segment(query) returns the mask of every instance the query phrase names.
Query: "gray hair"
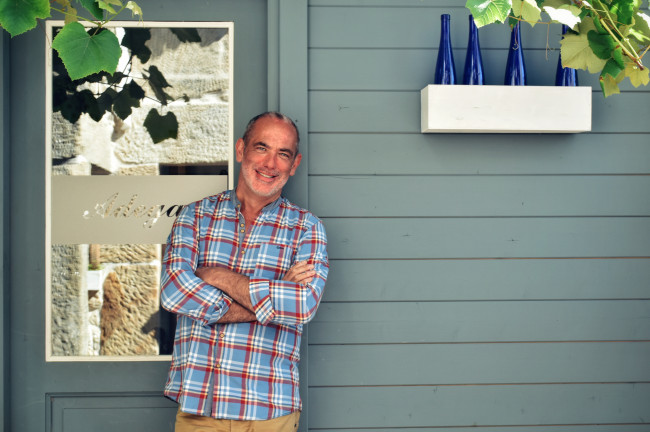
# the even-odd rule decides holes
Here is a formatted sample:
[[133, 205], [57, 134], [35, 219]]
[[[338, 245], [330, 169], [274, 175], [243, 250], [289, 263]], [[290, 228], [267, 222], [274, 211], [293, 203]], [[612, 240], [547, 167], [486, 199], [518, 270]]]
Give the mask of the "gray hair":
[[299, 147], [300, 137], [298, 129], [293, 120], [287, 116], [281, 113], [274, 111], [269, 111], [260, 114], [252, 118], [248, 123], [244, 132], [243, 137], [244, 144], [247, 145], [250, 137], [250, 134], [254, 126], [257, 121], [263, 118], [270, 117], [280, 120], [292, 126], [295, 132], [296, 136], [296, 155], [299, 154]]

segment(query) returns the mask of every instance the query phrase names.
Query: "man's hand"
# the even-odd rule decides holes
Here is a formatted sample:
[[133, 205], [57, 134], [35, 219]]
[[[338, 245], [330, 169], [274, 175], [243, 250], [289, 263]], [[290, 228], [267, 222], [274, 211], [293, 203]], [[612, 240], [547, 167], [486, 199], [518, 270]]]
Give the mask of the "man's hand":
[[300, 261], [291, 267], [284, 276], [283, 279], [285, 281], [291, 282], [303, 285], [311, 282], [316, 274], [314, 266], [306, 261]]

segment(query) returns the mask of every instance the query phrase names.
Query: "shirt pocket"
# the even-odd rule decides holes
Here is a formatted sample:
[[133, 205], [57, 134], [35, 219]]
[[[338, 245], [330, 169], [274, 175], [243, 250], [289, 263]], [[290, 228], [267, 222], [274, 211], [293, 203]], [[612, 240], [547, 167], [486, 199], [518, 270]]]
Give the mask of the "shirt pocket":
[[255, 272], [254, 277], [274, 280], [281, 279], [292, 265], [295, 257], [295, 249], [290, 245], [277, 242], [267, 242], [259, 244], [255, 268]]

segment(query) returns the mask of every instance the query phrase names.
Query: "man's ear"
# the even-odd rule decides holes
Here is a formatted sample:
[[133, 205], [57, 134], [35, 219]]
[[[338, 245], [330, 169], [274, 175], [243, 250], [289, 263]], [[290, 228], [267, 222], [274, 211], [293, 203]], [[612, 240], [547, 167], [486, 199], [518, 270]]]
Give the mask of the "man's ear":
[[236, 161], [240, 163], [241, 163], [243, 159], [244, 151], [245, 144], [242, 138], [241, 138], [237, 140], [235, 149], [236, 151]]
[[299, 153], [295, 158], [290, 172], [290, 176], [293, 176], [295, 173], [297, 169], [300, 164], [302, 158], [302, 154]]

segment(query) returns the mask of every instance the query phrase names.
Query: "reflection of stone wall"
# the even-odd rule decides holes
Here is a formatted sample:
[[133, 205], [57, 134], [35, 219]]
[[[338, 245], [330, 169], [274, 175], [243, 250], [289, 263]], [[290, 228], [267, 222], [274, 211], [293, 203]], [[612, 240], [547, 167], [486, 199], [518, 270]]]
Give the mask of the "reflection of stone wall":
[[101, 355], [158, 355], [158, 347], [156, 335], [159, 324], [159, 267], [145, 264], [134, 264], [130, 265], [116, 265], [103, 284], [104, 300], [101, 312]]
[[[183, 165], [204, 164], [227, 166], [233, 148], [229, 138], [229, 103], [228, 96], [230, 55], [228, 51], [229, 35], [223, 30], [198, 29], [202, 43], [181, 43], [168, 29], [152, 29], [152, 40], [147, 43], [153, 53], [149, 62], [143, 65], [135, 58], [130, 72], [133, 77], [141, 76], [154, 64], [172, 86], [165, 91], [175, 99], [166, 108], [148, 98], [124, 121], [111, 113], [106, 113], [99, 123], [84, 115], [73, 126], [57, 112], [53, 116], [52, 158], [63, 165], [53, 166], [53, 175], [159, 175], [159, 164]], [[158, 355], [160, 250], [160, 245], [91, 245], [94, 256], [90, 260], [93, 271], [89, 270], [89, 245], [54, 246], [52, 250], [52, 340], [53, 355]], [[171, 110], [177, 116], [179, 123], [178, 139], [169, 139], [155, 145], [142, 123], [151, 108], [157, 108], [162, 115]], [[135, 78], [151, 96], [151, 89]]]
[[52, 245], [51, 299], [52, 327], [52, 354], [59, 356], [72, 356], [81, 354], [88, 343], [87, 316], [88, 312], [88, 299], [85, 274], [88, 262], [87, 253], [87, 246], [73, 245]]

